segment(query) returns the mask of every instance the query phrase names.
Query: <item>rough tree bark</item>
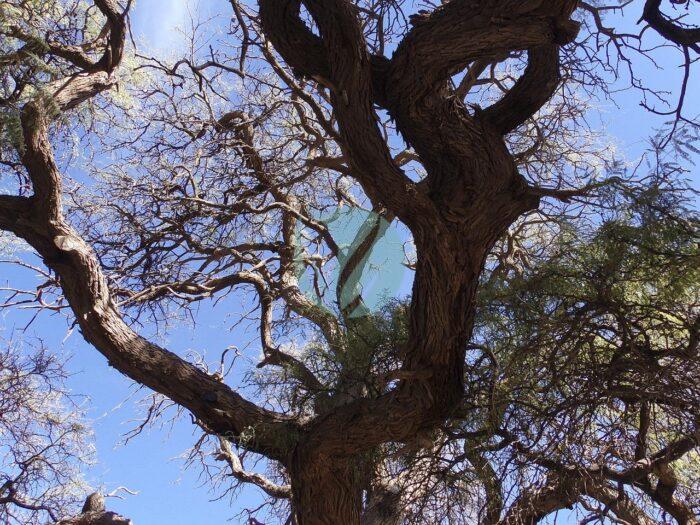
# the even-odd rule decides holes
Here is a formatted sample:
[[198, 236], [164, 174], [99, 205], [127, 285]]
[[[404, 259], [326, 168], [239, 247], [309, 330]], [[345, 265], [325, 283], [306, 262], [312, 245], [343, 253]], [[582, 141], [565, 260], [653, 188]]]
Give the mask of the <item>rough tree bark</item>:
[[[360, 523], [359, 476], [350, 474], [344, 464], [370, 448], [386, 441], [408, 441], [417, 434], [433, 428], [450, 415], [462, 397], [465, 345], [472, 331], [476, 287], [486, 256], [496, 239], [521, 214], [538, 206], [539, 198], [518, 172], [502, 136], [527, 119], [547, 101], [558, 84], [558, 46], [576, 36], [576, 26], [568, 19], [576, 2], [557, 1], [524, 13], [509, 13], [509, 2], [449, 2], [408, 33], [390, 60], [370, 56], [351, 5], [341, 0], [303, 2], [320, 30], [317, 37], [299, 19], [300, 2], [293, 0], [260, 0], [262, 28], [279, 53], [296, 71], [329, 86], [344, 150], [354, 174], [376, 206], [385, 206], [411, 229], [417, 249], [417, 262], [410, 316], [410, 334], [403, 367], [406, 378], [396, 390], [376, 400], [364, 400], [344, 405], [311, 423], [296, 446], [291, 469], [294, 503], [299, 524]], [[460, 101], [447, 95], [448, 77], [473, 60], [517, 49], [530, 49], [530, 65], [514, 89], [496, 105], [470, 115]], [[373, 103], [388, 110], [404, 138], [420, 156], [428, 174], [425, 180], [414, 185], [393, 162], [376, 124]]]

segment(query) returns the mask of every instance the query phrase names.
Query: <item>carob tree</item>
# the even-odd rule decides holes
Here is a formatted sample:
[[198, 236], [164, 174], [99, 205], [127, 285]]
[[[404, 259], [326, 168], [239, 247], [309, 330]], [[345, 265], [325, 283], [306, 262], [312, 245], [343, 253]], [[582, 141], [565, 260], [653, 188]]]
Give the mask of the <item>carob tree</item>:
[[[213, 437], [217, 459], [234, 479], [259, 486], [272, 500], [289, 501], [289, 522], [297, 525], [422, 522], [535, 523], [551, 513], [581, 502], [594, 516], [647, 524], [671, 515], [680, 523], [697, 523], [698, 502], [671, 464], [686, 459], [698, 447], [698, 355], [696, 223], [673, 182], [678, 166], [657, 157], [653, 177], [639, 180], [612, 166], [616, 176], [602, 182], [592, 167], [610, 159], [584, 128], [588, 94], [611, 93], [620, 74], [643, 93], [648, 110], [674, 117], [673, 131], [654, 142], [654, 152], [689, 147], [694, 128], [683, 111], [699, 31], [664, 12], [661, 0], [606, 5], [568, 0], [454, 0], [424, 9], [412, 2], [325, 0], [259, 0], [257, 7], [230, 0], [231, 34], [200, 44], [206, 23], [195, 24], [185, 56], [173, 64], [127, 46], [129, 2], [113, 0], [37, 2], [16, 0], [0, 3], [2, 174], [15, 191], [0, 195], [0, 229], [27, 241], [48, 270], [37, 291], [14, 289], [6, 304], [29, 303], [51, 310], [69, 309], [84, 338], [106, 357], [112, 367], [157, 393], [151, 416], [170, 403], [189, 411], [206, 434], [194, 453]], [[257, 403], [227, 384], [226, 367], [215, 373], [140, 336], [134, 328], [141, 319], [158, 320], [205, 299], [218, 300], [241, 285], [256, 292], [261, 350]], [[415, 274], [410, 299], [373, 313], [364, 304], [358, 274], [368, 267], [369, 255], [391, 222], [401, 224], [414, 249], [407, 264]], [[652, 104], [664, 94], [643, 86], [632, 63], [654, 53], [641, 40], [648, 28], [682, 51], [686, 70], [675, 110], [663, 112]], [[572, 216], [566, 205], [576, 202], [580, 211], [596, 197], [615, 224], [579, 244], [570, 240]], [[69, 133], [81, 133], [84, 147], [115, 153], [109, 162], [97, 156], [88, 168], [97, 180], [83, 187], [67, 178]], [[331, 209], [371, 209], [349, 252], [320, 217]], [[668, 264], [683, 285], [665, 303], [647, 290], [665, 288], [645, 265]], [[244, 468], [239, 449], [267, 458], [276, 481]], [[637, 34], [606, 26], [608, 13], [623, 21], [636, 7], [645, 25]], [[303, 352], [289, 350], [288, 342], [302, 333], [308, 340]], [[334, 263], [339, 273], [334, 287], [323, 279]], [[305, 293], [301, 280], [310, 273], [314, 287]], [[630, 292], [626, 280], [648, 284]], [[550, 226], [561, 241], [536, 229]], [[690, 3], [673, 1], [669, 8], [690, 8]], [[669, 236], [646, 238], [656, 228]]]

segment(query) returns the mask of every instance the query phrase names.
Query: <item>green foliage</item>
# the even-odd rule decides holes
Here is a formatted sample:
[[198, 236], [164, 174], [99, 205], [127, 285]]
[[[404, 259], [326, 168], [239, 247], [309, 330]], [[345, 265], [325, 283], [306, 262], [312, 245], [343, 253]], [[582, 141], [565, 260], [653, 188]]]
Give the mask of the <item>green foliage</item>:
[[628, 335], [647, 336], [660, 343], [660, 332], [671, 338], [688, 338], [688, 332], [682, 321], [697, 309], [700, 290], [700, 253], [698, 249], [698, 218], [692, 211], [674, 207], [665, 202], [667, 195], [656, 186], [636, 196], [628, 206], [617, 211], [614, 217], [601, 221], [590, 232], [565, 222], [558, 236], [544, 257], [532, 268], [521, 274], [513, 274], [484, 288], [480, 296], [483, 329], [499, 331], [505, 329], [510, 330], [509, 336], [517, 336], [523, 342], [540, 332], [555, 333], [568, 330], [572, 321], [594, 312], [597, 316], [616, 318], [618, 323], [627, 325]]
[[[651, 405], [651, 426], [646, 445], [651, 453], [693, 431], [699, 408], [700, 391], [697, 359], [700, 304], [700, 225], [691, 190], [653, 179], [633, 188], [617, 188], [611, 198], [615, 204], [591, 221], [563, 221], [544, 251], [530, 253], [526, 263], [499, 273], [497, 264], [490, 268], [480, 292], [475, 341], [479, 352], [492, 354], [496, 367], [487, 359], [475, 359], [466, 382], [474, 386], [476, 407], [485, 407], [477, 419], [492, 432], [497, 426], [512, 433], [535, 449], [563, 463], [585, 465], [633, 461], [642, 403]], [[673, 466], [684, 475], [679, 490], [693, 493], [690, 472], [696, 472], [697, 459], [689, 456]]]
[[6, 142], [17, 148], [21, 146], [23, 136], [19, 114], [14, 111], [4, 110], [0, 112], [0, 141]]

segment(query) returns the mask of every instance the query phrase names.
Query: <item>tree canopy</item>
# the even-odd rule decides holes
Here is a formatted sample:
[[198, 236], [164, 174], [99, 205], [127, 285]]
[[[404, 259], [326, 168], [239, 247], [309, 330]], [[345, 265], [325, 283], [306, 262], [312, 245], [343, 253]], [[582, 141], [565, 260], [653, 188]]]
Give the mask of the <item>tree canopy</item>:
[[[226, 18], [193, 18], [185, 48], [174, 56], [150, 50], [130, 33], [131, 0], [0, 0], [0, 218], [1, 242], [26, 242], [9, 262], [30, 268], [40, 277], [36, 287], [4, 289], [3, 308], [31, 308], [64, 313], [113, 368], [152, 391], [147, 424], [171, 406], [190, 415], [202, 431], [190, 455], [224, 494], [243, 483], [258, 486], [268, 498], [268, 515], [286, 524], [397, 525], [427, 523], [532, 524], [577, 505], [584, 523], [700, 523], [700, 462], [699, 243], [695, 193], [686, 178], [697, 148], [698, 126], [688, 102], [700, 35], [693, 1], [452, 0], [439, 3], [386, 0], [270, 0], [221, 2]], [[142, 335], [144, 325], [166, 330], [174, 320], [195, 317], [200, 302], [234, 310], [235, 322], [256, 326], [260, 354], [240, 383], [230, 373], [242, 351], [229, 341], [217, 362], [182, 357]], [[616, 151], [614, 141], [589, 122], [603, 100], [615, 101], [620, 90], [631, 90], [658, 123], [642, 161], [632, 164]], [[676, 84], [671, 94], [649, 77], [649, 64], [663, 67]], [[369, 300], [370, 278], [384, 282], [391, 295], [380, 302]], [[404, 290], [394, 274], [405, 271], [413, 284]], [[56, 520], [51, 502], [34, 509]], [[0, 498], [21, 487], [9, 478]], [[399, 258], [376, 256], [383, 249]]]

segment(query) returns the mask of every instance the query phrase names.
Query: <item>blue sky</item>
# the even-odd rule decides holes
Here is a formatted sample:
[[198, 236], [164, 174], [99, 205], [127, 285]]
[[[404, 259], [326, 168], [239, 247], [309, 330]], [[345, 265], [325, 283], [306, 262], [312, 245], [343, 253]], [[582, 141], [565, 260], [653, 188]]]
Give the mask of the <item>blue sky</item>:
[[[138, 496], [109, 500], [109, 508], [132, 518], [136, 525], [221, 524], [235, 517], [242, 509], [256, 507], [262, 500], [255, 488], [244, 489], [234, 500], [211, 501], [214, 496], [198, 476], [198, 468], [184, 470], [182, 460], [177, 459], [192, 443], [197, 430], [185, 417], [168, 429], [152, 428], [123, 447], [116, 445], [133, 426], [140, 413], [134, 402], [145, 394], [108, 366], [105, 359], [96, 351], [84, 343], [77, 332], [66, 337], [68, 326], [66, 320], [57, 315], [43, 314], [32, 325], [24, 337], [39, 336], [52, 350], [70, 356], [69, 369], [74, 373], [69, 382], [74, 392], [89, 395], [88, 414], [93, 422], [99, 463], [86, 473], [91, 485], [110, 491], [121, 484], [139, 492]], [[245, 349], [245, 343], [254, 340], [256, 335], [241, 328], [230, 330], [230, 316], [240, 310], [240, 304], [228, 299], [215, 308], [203, 303], [197, 313], [198, 325], [193, 327], [183, 323], [171, 330], [160, 342], [182, 355], [193, 350], [216, 357], [227, 346], [237, 344], [251, 360], [257, 358], [258, 348], [253, 344]], [[176, 27], [188, 25], [188, 3], [184, 0], [137, 0], [132, 11], [132, 26], [137, 41], [166, 54], [175, 54], [185, 44]], [[629, 158], [635, 158], [645, 149], [647, 137], [662, 121], [639, 108], [639, 93], [631, 91], [619, 95], [616, 100], [621, 108], [605, 103], [599, 121], [593, 123], [595, 127], [605, 128], [617, 141]], [[0, 316], [0, 335], [7, 338], [15, 331], [25, 326], [32, 313], [13, 311]], [[644, 64], [640, 70], [643, 75], [672, 89], [677, 88], [680, 72], [659, 74], [650, 64]], [[34, 284], [33, 274], [3, 265], [0, 285], [8, 281], [15, 285]], [[195, 11], [228, 13], [229, 3], [223, 0], [201, 0], [190, 3]], [[687, 107], [690, 114], [700, 112], [698, 82], [692, 80]], [[665, 58], [674, 67], [680, 55], [674, 52]], [[559, 523], [577, 523], [561, 515]]]

